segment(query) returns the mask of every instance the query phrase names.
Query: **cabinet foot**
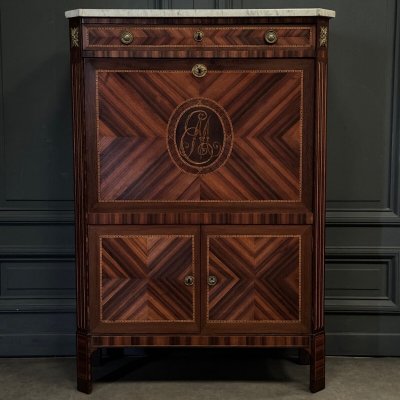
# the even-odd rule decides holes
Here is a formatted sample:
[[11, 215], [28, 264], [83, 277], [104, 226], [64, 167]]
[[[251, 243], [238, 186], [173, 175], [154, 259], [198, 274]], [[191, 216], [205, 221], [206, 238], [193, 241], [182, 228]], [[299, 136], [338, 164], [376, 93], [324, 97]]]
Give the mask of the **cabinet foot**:
[[92, 390], [92, 350], [90, 347], [90, 343], [89, 338], [85, 335], [77, 334], [77, 353], [76, 357], [77, 367], [77, 390], [87, 394], [90, 394]]
[[310, 362], [310, 391], [313, 393], [317, 392], [325, 388], [325, 335], [323, 332], [317, 334], [313, 336], [311, 341]]
[[90, 394], [92, 391], [92, 381], [87, 380], [83, 380], [78, 378], [77, 381], [77, 390], [81, 392], [86, 394]]

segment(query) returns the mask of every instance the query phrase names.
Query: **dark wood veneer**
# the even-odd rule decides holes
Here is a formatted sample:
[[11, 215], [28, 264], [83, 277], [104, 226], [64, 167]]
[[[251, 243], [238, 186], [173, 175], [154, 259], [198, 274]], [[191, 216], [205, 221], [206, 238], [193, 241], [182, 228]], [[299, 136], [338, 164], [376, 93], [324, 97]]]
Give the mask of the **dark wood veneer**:
[[[199, 257], [200, 239], [200, 228], [196, 226], [171, 226], [167, 225], [151, 226], [103, 226], [89, 226], [90, 279], [91, 285], [90, 303], [91, 317], [91, 331], [95, 333], [130, 333], [134, 332], [147, 333], [197, 333], [200, 328], [200, 261]], [[185, 286], [184, 282], [185, 276], [194, 276], [193, 286]]]
[[313, 216], [311, 212], [297, 214], [288, 210], [284, 213], [240, 212], [223, 213], [218, 211], [212, 212], [204, 212], [188, 211], [184, 213], [180, 212], [157, 212], [149, 213], [148, 210], [129, 212], [120, 210], [122, 212], [94, 213], [89, 213], [88, 218], [89, 224], [110, 224], [121, 225], [131, 224], [135, 225], [170, 224], [185, 224], [204, 225], [215, 224], [264, 225], [307, 225], [313, 223]]
[[[288, 207], [312, 210], [312, 137], [308, 133], [312, 128], [313, 104], [313, 62], [309, 60], [270, 60], [267, 67], [263, 61], [241, 60], [226, 61], [214, 60], [210, 63], [205, 60], [136, 61], [95, 59], [85, 62], [87, 118], [87, 131], [98, 133], [88, 137], [87, 150], [89, 157], [88, 173], [93, 183], [88, 189], [90, 211], [106, 211], [126, 209], [167, 207], [175, 211], [195, 207], [205, 210], [218, 207], [241, 210], [254, 208], [273, 209], [279, 213]], [[176, 167], [166, 147], [168, 121], [175, 108], [189, 98], [208, 98], [218, 102], [231, 117], [235, 145], [226, 163], [213, 173], [201, 175], [190, 174]], [[210, 70], [204, 78], [194, 78], [191, 73], [192, 65], [203, 61]], [[151, 145], [153, 158], [138, 156], [147, 150]], [[184, 88], [176, 90], [180, 83]]]
[[[192, 25], [175, 27], [159, 25], [155, 26], [125, 25], [85, 25], [83, 32], [83, 43], [84, 49], [95, 48], [119, 48], [117, 49], [144, 47], [193, 48], [224, 47], [242, 47], [246, 48], [257, 47], [266, 47], [264, 36], [265, 32], [274, 29], [278, 35], [278, 42], [269, 45], [270, 48], [292, 48], [305, 47], [313, 48], [315, 44], [314, 36], [315, 32], [315, 26], [280, 26], [272, 25], [250, 26], [201, 26], [201, 28]], [[120, 42], [120, 34], [125, 31], [132, 32], [133, 38], [132, 43], [126, 45]], [[204, 34], [200, 41], [193, 41], [194, 33], [199, 30]]]
[[[310, 361], [310, 391], [315, 392], [324, 388], [325, 337], [323, 312], [326, 138], [327, 44], [320, 41], [321, 28], [328, 27], [328, 18], [72, 18], [69, 27], [78, 31], [78, 43], [71, 41], [71, 60], [74, 142], [77, 282], [77, 389], [88, 394], [92, 389], [92, 354], [99, 347], [158, 347], [181, 346], [208, 347], [288, 347], [299, 349], [303, 362]], [[228, 125], [232, 124], [233, 150], [224, 148], [224, 159], [217, 154], [197, 175], [190, 172], [202, 156], [192, 157], [190, 167], [183, 166], [178, 147], [168, 152], [168, 147], [181, 138], [186, 125], [175, 116], [181, 132], [175, 138], [172, 114], [183, 104], [203, 98], [203, 112], [218, 104], [210, 115], [221, 120], [209, 123], [216, 132], [208, 137], [222, 145]], [[261, 28], [282, 30], [281, 45], [262, 45]], [[128, 46], [119, 45], [120, 29], [131, 29], [140, 39]], [[200, 44], [191, 41], [193, 29], [218, 32]], [[205, 64], [209, 70], [204, 78], [195, 78], [191, 72], [194, 64]], [[217, 276], [217, 284], [211, 287], [207, 282], [210, 275]], [[193, 285], [185, 286], [184, 281], [189, 274], [194, 277]], [[309, 28], [307, 36], [298, 27]]]
[[108, 347], [124, 347], [128, 346], [143, 347], [184, 347], [188, 346], [193, 347], [255, 347], [304, 348], [308, 348], [310, 344], [310, 340], [309, 336], [281, 335], [260, 336], [255, 335], [239, 336], [222, 336], [205, 336], [201, 335], [191, 336], [171, 336], [167, 335], [159, 336], [154, 335], [150, 336], [146, 336], [136, 335], [137, 336], [121, 335], [103, 335], [101, 336], [95, 335], [91, 337], [91, 344], [94, 348], [107, 346]]
[[[202, 231], [202, 288], [201, 292], [205, 294], [202, 303], [202, 332], [208, 334], [245, 333], [306, 333], [310, 331], [310, 303], [311, 297], [309, 280], [311, 257], [311, 226], [232, 226], [203, 226]], [[216, 276], [218, 283], [214, 286], [207, 285], [208, 275]]]

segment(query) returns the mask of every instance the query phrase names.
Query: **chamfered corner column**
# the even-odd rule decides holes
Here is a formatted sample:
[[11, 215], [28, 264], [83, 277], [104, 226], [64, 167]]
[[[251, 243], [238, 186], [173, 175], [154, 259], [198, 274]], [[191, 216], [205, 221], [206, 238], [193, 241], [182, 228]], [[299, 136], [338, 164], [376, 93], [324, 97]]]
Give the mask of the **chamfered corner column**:
[[77, 341], [77, 351], [76, 355], [77, 375], [77, 387], [78, 391], [88, 394], [90, 394], [92, 390], [92, 358], [93, 350], [90, 343], [90, 337], [84, 334], [77, 333], [76, 339]]
[[325, 387], [325, 333], [321, 332], [312, 336], [311, 340], [310, 357], [310, 391], [314, 393], [324, 389]]
[[77, 363], [77, 390], [89, 394], [92, 390], [92, 357], [91, 338], [87, 335], [89, 324], [88, 306], [89, 300], [89, 288], [87, 246], [87, 208], [85, 152], [86, 145], [84, 117], [85, 113], [84, 72], [84, 60], [82, 56], [82, 22], [80, 17], [70, 19], [70, 49], [72, 92], [72, 105], [74, 140], [74, 165], [75, 209], [75, 236], [77, 311], [76, 357]]
[[315, 75], [315, 152], [314, 157], [315, 163], [314, 174], [314, 230], [313, 234], [314, 238], [313, 288], [312, 331], [310, 349], [310, 391], [314, 393], [325, 388], [325, 350], [324, 295], [325, 263], [325, 223], [326, 201], [326, 140], [327, 118], [327, 73], [328, 51], [329, 18], [321, 17], [317, 19], [316, 32], [316, 52]]

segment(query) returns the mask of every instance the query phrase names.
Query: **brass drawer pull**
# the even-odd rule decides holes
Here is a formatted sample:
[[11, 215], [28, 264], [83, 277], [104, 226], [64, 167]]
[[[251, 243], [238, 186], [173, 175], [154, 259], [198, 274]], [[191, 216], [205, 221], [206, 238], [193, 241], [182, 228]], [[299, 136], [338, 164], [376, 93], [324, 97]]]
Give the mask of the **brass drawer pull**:
[[270, 30], [266, 32], [264, 36], [265, 40], [268, 44], [275, 44], [277, 42], [278, 38], [277, 34], [274, 30]]
[[132, 33], [128, 31], [123, 31], [120, 36], [120, 40], [122, 44], [127, 45], [131, 43], [132, 43], [134, 38]]
[[203, 32], [199, 30], [200, 31], [196, 31], [193, 36], [195, 41], [199, 42], [203, 40], [204, 34]]
[[203, 64], [197, 64], [193, 66], [192, 70], [192, 74], [196, 77], [200, 78], [205, 76], [207, 73], [207, 67]]
[[215, 286], [217, 282], [217, 277], [215, 276], [210, 275], [208, 278], [208, 285], [211, 286]]
[[192, 276], [186, 276], [184, 279], [184, 284], [187, 286], [192, 286], [194, 282], [194, 277]]

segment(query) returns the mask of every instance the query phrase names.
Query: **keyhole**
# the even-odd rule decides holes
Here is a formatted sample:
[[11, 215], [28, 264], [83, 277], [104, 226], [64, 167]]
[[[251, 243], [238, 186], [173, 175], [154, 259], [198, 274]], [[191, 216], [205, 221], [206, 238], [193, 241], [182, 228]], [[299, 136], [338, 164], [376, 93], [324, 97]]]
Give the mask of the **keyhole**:
[[195, 32], [193, 36], [195, 41], [202, 41], [203, 37], [203, 33], [202, 31], [199, 31]]

